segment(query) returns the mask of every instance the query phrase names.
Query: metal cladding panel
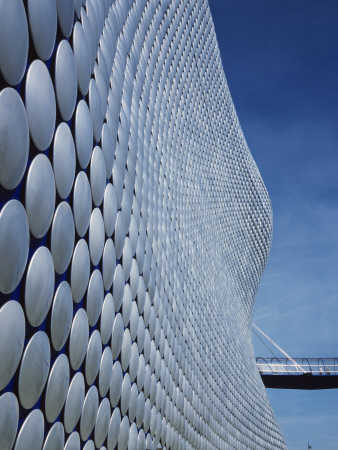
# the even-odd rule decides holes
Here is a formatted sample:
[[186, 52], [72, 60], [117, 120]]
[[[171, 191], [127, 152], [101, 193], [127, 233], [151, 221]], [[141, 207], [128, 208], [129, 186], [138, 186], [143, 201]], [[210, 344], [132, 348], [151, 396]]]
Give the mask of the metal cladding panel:
[[157, 449], [278, 449], [286, 448], [255, 364], [251, 339], [251, 317], [254, 299], [269, 250], [272, 231], [272, 215], [269, 197], [244, 139], [225, 78], [207, 0], [13, 0], [0, 2], [0, 172], [1, 194], [0, 231], [0, 449]]

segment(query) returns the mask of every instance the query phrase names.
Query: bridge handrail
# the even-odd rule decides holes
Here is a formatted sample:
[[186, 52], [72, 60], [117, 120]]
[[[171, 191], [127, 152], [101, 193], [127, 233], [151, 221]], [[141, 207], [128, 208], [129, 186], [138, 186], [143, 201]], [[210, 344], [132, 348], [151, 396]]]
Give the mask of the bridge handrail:
[[294, 358], [292, 362], [287, 358], [276, 358], [278, 357], [269, 358], [257, 357], [256, 360], [257, 367], [260, 373], [281, 374], [309, 373], [323, 375], [338, 374], [338, 358], [334, 357], [335, 358]]

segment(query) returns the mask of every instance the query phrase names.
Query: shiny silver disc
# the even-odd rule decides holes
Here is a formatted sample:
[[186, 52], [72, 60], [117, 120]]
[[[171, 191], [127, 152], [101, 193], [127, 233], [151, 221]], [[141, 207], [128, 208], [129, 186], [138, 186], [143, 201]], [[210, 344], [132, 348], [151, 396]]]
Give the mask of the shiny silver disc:
[[69, 433], [74, 429], [80, 417], [85, 396], [85, 385], [84, 378], [81, 372], [77, 372], [74, 376], [70, 384], [67, 395], [64, 411], [64, 424], [66, 432]]
[[115, 226], [117, 211], [117, 203], [115, 191], [113, 185], [110, 183], [108, 183], [105, 189], [103, 204], [103, 211], [104, 221], [106, 234], [109, 238], [113, 234]]
[[73, 298], [76, 303], [80, 302], [84, 295], [88, 284], [90, 272], [90, 260], [89, 251], [87, 243], [84, 239], [78, 241], [73, 254], [71, 269], [71, 281], [70, 281]]
[[57, 192], [62, 199], [66, 199], [69, 195], [74, 182], [76, 163], [75, 147], [70, 128], [66, 123], [62, 122], [58, 127], [55, 133], [53, 151], [53, 167]]
[[106, 347], [103, 352], [101, 359], [99, 373], [99, 384], [98, 382], [100, 396], [102, 397], [106, 396], [107, 393], [110, 386], [111, 381], [112, 377], [113, 363], [111, 351], [110, 347]]
[[19, 386], [18, 386], [20, 402], [25, 409], [29, 409], [33, 407], [39, 398], [47, 380], [50, 363], [50, 346], [48, 337], [44, 331], [38, 331], [30, 340], [27, 345], [24, 352], [21, 363], [19, 377]]
[[115, 408], [119, 401], [121, 397], [122, 387], [123, 378], [123, 374], [120, 362], [119, 361], [115, 361], [112, 372], [112, 376], [110, 386], [110, 402], [112, 407]]
[[68, 390], [70, 373], [68, 358], [65, 354], [60, 354], [56, 360], [51, 370], [47, 385], [45, 397], [45, 411], [48, 422], [53, 423], [56, 419], [60, 413], [66, 400]]
[[27, 271], [25, 289], [25, 308], [28, 320], [33, 327], [38, 327], [44, 320], [49, 310], [52, 301], [54, 290], [55, 277], [53, 261], [52, 257], [48, 248], [42, 246], [37, 249], [33, 255], [29, 264]]
[[19, 405], [16, 396], [10, 392], [6, 392], [0, 396], [0, 448], [3, 450], [11, 450], [17, 433], [18, 424], [19, 420]]
[[27, 164], [29, 145], [29, 133], [28, 122], [25, 108], [20, 96], [13, 88], [5, 88], [0, 93], [0, 184], [6, 189], [13, 189], [17, 187], [23, 176]]
[[74, 55], [70, 45], [67, 40], [62, 40], [59, 45], [56, 53], [55, 64], [55, 84], [57, 101], [60, 113], [63, 119], [68, 122], [72, 116], [74, 111], [77, 95], [77, 70]]
[[104, 248], [102, 262], [102, 267], [104, 287], [107, 292], [111, 287], [113, 282], [114, 274], [116, 266], [116, 259], [115, 248], [112, 239], [107, 239]]
[[62, 281], [55, 292], [51, 316], [51, 339], [54, 349], [58, 351], [62, 349], [65, 344], [69, 334], [71, 327], [73, 315], [73, 308], [72, 293], [69, 285], [66, 281]]
[[101, 338], [103, 345], [106, 345], [111, 336], [113, 323], [115, 316], [115, 311], [113, 299], [112, 294], [109, 292], [105, 297], [102, 308], [100, 324], [100, 328]]
[[68, 39], [72, 31], [74, 16], [74, 0], [56, 0], [58, 20], [61, 30], [63, 34]]
[[124, 329], [122, 316], [119, 312], [115, 317], [113, 327], [112, 333], [111, 344], [112, 354], [113, 360], [116, 360], [120, 353], [122, 344]]
[[14, 300], [11, 300], [4, 304], [0, 311], [0, 389], [4, 389], [12, 378], [19, 364], [23, 349], [25, 336], [25, 317], [21, 305]]
[[120, 431], [121, 421], [121, 415], [120, 411], [118, 407], [117, 406], [114, 410], [110, 420], [108, 433], [107, 442], [108, 449], [115, 449], [116, 446], [118, 441]]
[[55, 199], [56, 194], [55, 187], [54, 175], [52, 167], [47, 157], [43, 154], [39, 154], [34, 159], [31, 164], [27, 175], [25, 200], [26, 208], [30, 229], [32, 233], [35, 237], [40, 238], [44, 236], [48, 230], [54, 213]]
[[99, 407], [96, 419], [94, 435], [94, 439], [96, 447], [99, 448], [102, 446], [106, 439], [108, 433], [110, 420], [111, 416], [111, 411], [110, 404], [108, 398], [104, 398], [101, 403]]
[[22, 278], [25, 268], [28, 256], [30, 237], [29, 233], [28, 220], [25, 209], [19, 201], [15, 200], [9, 200], [2, 209], [0, 213], [0, 291], [7, 294], [15, 290]]
[[57, 11], [55, 2], [51, 0], [28, 0], [28, 13], [30, 29], [37, 54], [43, 60], [48, 60], [50, 57], [54, 48], [57, 28]]
[[14, 450], [41, 450], [43, 442], [44, 436], [44, 418], [42, 412], [38, 409], [34, 409], [28, 416], [22, 425], [17, 437], [15, 445]]
[[96, 146], [92, 152], [90, 168], [90, 180], [93, 202], [95, 206], [100, 206], [102, 202], [106, 185], [106, 170], [104, 157], [100, 147]]
[[93, 132], [95, 141], [98, 142], [100, 141], [102, 127], [103, 125], [103, 112], [102, 103], [98, 87], [97, 86], [96, 81], [92, 78], [89, 85], [89, 106], [93, 127]]
[[77, 233], [80, 237], [83, 237], [87, 231], [89, 224], [91, 214], [92, 210], [92, 199], [90, 187], [86, 172], [80, 171], [77, 176], [75, 181], [73, 193], [73, 208], [74, 220]]
[[77, 107], [75, 115], [75, 139], [77, 155], [80, 166], [84, 169], [88, 166], [90, 159], [93, 146], [93, 127], [90, 112], [86, 102], [84, 100], [80, 100]]
[[87, 315], [84, 309], [79, 309], [74, 317], [71, 332], [69, 346], [69, 354], [71, 366], [73, 370], [77, 370], [83, 362], [86, 352], [88, 343], [89, 335], [88, 320]]
[[3, 76], [8, 83], [12, 85], [16, 85], [22, 80], [26, 67], [28, 54], [29, 38], [27, 19], [24, 5], [22, 0], [12, 0], [14, 1], [0, 0], [0, 7], [1, 12], [0, 19], [0, 69]]
[[73, 44], [74, 54], [77, 71], [77, 76], [79, 88], [82, 94], [86, 95], [88, 92], [91, 72], [89, 50], [85, 34], [82, 27], [80, 22], [76, 22], [74, 26], [73, 35]]
[[86, 359], [85, 368], [86, 381], [89, 386], [93, 384], [98, 374], [99, 369], [101, 360], [102, 352], [102, 345], [99, 331], [95, 329], [89, 340], [87, 351]]
[[65, 437], [64, 436], [64, 430], [63, 426], [61, 422], [56, 422], [52, 427], [49, 432], [45, 440], [44, 445], [42, 450], [63, 450]]
[[104, 225], [102, 214], [99, 208], [95, 208], [92, 213], [90, 220], [89, 231], [89, 249], [92, 263], [95, 267], [99, 262], [102, 256], [104, 245], [104, 240], [105, 236]]
[[25, 101], [30, 131], [31, 136], [38, 150], [43, 151], [47, 149], [51, 143], [54, 132], [56, 115], [56, 103], [54, 89], [49, 72], [45, 64], [40, 60], [34, 60], [31, 64], [28, 70], [26, 78], [26, 82]]
[[75, 432], [71, 433], [65, 445], [64, 450], [80, 450], [80, 446], [81, 442], [80, 441], [80, 437], [78, 432], [74, 431]]
[[93, 430], [98, 410], [98, 406], [99, 402], [97, 389], [95, 385], [92, 385], [89, 389], [85, 398], [82, 410], [80, 422], [80, 434], [82, 440], [86, 441]]
[[104, 290], [102, 276], [100, 271], [97, 269], [93, 271], [93, 272], [89, 281], [87, 292], [87, 299], [86, 308], [88, 320], [90, 326], [94, 326], [97, 322], [101, 312], [103, 302]]
[[60, 203], [55, 212], [52, 225], [51, 238], [51, 250], [54, 262], [55, 271], [59, 274], [61, 274], [65, 272], [70, 262], [73, 253], [75, 233], [74, 221], [72, 211], [68, 203], [65, 201]]

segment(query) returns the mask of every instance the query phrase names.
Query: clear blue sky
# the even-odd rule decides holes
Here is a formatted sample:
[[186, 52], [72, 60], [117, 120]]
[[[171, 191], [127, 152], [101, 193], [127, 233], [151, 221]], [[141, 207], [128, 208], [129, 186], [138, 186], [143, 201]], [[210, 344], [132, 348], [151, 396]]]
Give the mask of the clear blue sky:
[[[254, 320], [263, 330], [293, 357], [338, 356], [338, 82], [338, 0], [209, 0], [212, 12], [226, 76], [244, 134], [270, 195], [274, 213], [274, 238], [269, 260], [256, 301]], [[307, 449], [307, 441], [311, 443], [313, 450], [338, 450], [338, 390], [320, 391], [302, 391], [268, 390], [270, 399], [290, 450]], [[266, 348], [255, 341], [256, 356], [270, 356]]]

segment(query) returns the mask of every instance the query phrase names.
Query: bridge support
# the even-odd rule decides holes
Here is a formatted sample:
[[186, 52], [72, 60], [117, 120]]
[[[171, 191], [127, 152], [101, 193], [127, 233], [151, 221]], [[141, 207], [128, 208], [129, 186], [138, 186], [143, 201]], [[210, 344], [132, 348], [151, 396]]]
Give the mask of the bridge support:
[[285, 389], [300, 389], [305, 390], [328, 389], [338, 388], [338, 375], [314, 375], [311, 373], [306, 373], [304, 374], [294, 374], [290, 375], [282, 374], [261, 374], [262, 380], [266, 388]]

